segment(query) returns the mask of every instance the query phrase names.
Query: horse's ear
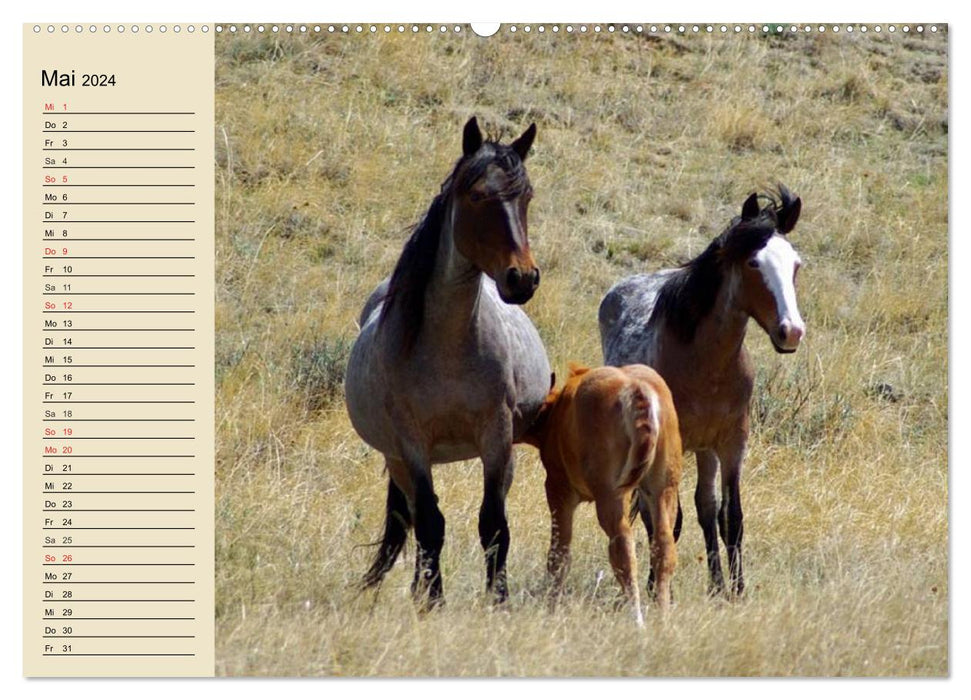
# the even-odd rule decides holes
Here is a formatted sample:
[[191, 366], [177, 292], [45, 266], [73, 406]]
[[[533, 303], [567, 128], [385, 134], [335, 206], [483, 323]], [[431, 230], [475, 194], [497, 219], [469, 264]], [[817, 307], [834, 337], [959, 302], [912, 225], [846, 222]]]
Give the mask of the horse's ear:
[[757, 194], [753, 192], [744, 203], [742, 209], [742, 213], [741, 215], [743, 220], [756, 218], [760, 212]]
[[590, 371], [590, 367], [574, 362], [569, 362], [568, 365], [570, 379], [583, 375]]
[[793, 230], [797, 222], [801, 212], [801, 198], [798, 197], [782, 209], [778, 214], [778, 232], [782, 234], [786, 234]]
[[483, 137], [478, 125], [476, 117], [474, 116], [469, 119], [464, 128], [463, 135], [463, 154], [467, 156], [471, 155], [478, 151], [483, 142]]
[[522, 135], [511, 144], [514, 151], [520, 156], [521, 160], [525, 160], [531, 147], [536, 134], [536, 124], [532, 123]]

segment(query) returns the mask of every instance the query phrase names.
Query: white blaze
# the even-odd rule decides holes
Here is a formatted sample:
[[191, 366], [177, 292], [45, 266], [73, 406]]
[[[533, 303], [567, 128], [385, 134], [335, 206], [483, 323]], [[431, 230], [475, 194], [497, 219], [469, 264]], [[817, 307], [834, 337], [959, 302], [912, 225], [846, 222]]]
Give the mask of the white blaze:
[[759, 263], [759, 268], [766, 284], [775, 299], [780, 326], [787, 321], [792, 329], [798, 329], [800, 337], [805, 333], [805, 326], [798, 309], [794, 281], [795, 268], [801, 261], [798, 254], [787, 240], [780, 235], [774, 235], [769, 240], [765, 247], [756, 254], [755, 258]]

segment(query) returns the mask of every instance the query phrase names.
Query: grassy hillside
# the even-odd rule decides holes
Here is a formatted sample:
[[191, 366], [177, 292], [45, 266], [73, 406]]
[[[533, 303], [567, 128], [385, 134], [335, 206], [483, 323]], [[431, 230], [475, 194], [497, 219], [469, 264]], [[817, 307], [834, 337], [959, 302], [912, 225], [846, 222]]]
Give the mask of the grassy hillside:
[[[217, 41], [217, 673], [290, 675], [941, 675], [948, 672], [947, 33], [911, 35], [676, 36], [509, 34], [482, 39], [465, 32], [459, 35], [220, 36]], [[643, 632], [615, 607], [617, 592], [592, 506], [579, 509], [567, 603], [550, 615], [542, 591], [549, 523], [540, 461], [532, 448], [518, 447], [517, 475], [509, 500], [511, 602], [497, 611], [487, 603], [476, 525], [482, 470], [476, 461], [437, 467], [436, 484], [447, 523], [443, 568], [447, 606], [419, 620], [407, 592], [413, 565], [412, 546], [377, 595], [355, 590], [383, 521], [385, 482], [382, 457], [357, 438], [344, 411], [341, 382], [360, 307], [375, 284], [390, 272], [411, 226], [420, 218], [461, 151], [461, 125], [474, 113], [488, 130], [512, 138], [534, 120], [540, 130], [527, 166], [535, 189], [529, 237], [544, 280], [527, 308], [559, 373], [568, 361], [601, 362], [595, 311], [606, 288], [626, 274], [679, 264], [701, 251], [752, 191], [783, 182], [804, 199], [802, 219], [790, 239], [805, 259], [798, 290], [808, 335], [797, 355], [778, 356], [754, 323], [747, 342], [757, 368], [754, 429], [741, 486], [746, 517], [747, 598], [735, 604], [707, 599], [703, 543], [691, 503], [696, 471], [689, 457], [681, 490], [687, 514], [674, 586], [676, 603], [665, 625], [651, 609]], [[646, 538], [640, 533], [641, 568], [646, 572]]]

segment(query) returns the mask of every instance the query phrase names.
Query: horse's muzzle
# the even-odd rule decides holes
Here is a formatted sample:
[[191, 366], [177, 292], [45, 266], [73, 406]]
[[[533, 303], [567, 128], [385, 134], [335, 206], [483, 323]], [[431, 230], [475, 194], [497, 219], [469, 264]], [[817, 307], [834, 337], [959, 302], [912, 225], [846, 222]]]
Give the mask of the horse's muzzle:
[[775, 350], [781, 354], [786, 354], [795, 352], [805, 334], [805, 326], [800, 323], [794, 323], [787, 320], [779, 324], [775, 332], [770, 335]]
[[509, 267], [507, 271], [503, 283], [497, 286], [501, 297], [506, 303], [523, 304], [530, 300], [538, 287], [540, 279], [540, 272], [538, 268], [534, 267], [524, 272], [517, 267]]

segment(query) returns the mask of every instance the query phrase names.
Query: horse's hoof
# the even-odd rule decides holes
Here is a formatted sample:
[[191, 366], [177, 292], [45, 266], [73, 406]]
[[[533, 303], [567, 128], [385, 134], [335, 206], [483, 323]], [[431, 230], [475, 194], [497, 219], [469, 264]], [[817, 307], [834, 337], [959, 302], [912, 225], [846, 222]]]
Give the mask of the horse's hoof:
[[492, 580], [487, 581], [487, 593], [491, 593], [493, 598], [493, 605], [499, 605], [504, 604], [508, 599], [508, 585], [504, 573], [495, 576]]
[[415, 604], [420, 615], [427, 614], [445, 605], [445, 599], [443, 594], [440, 592], [420, 595], [414, 595]]

